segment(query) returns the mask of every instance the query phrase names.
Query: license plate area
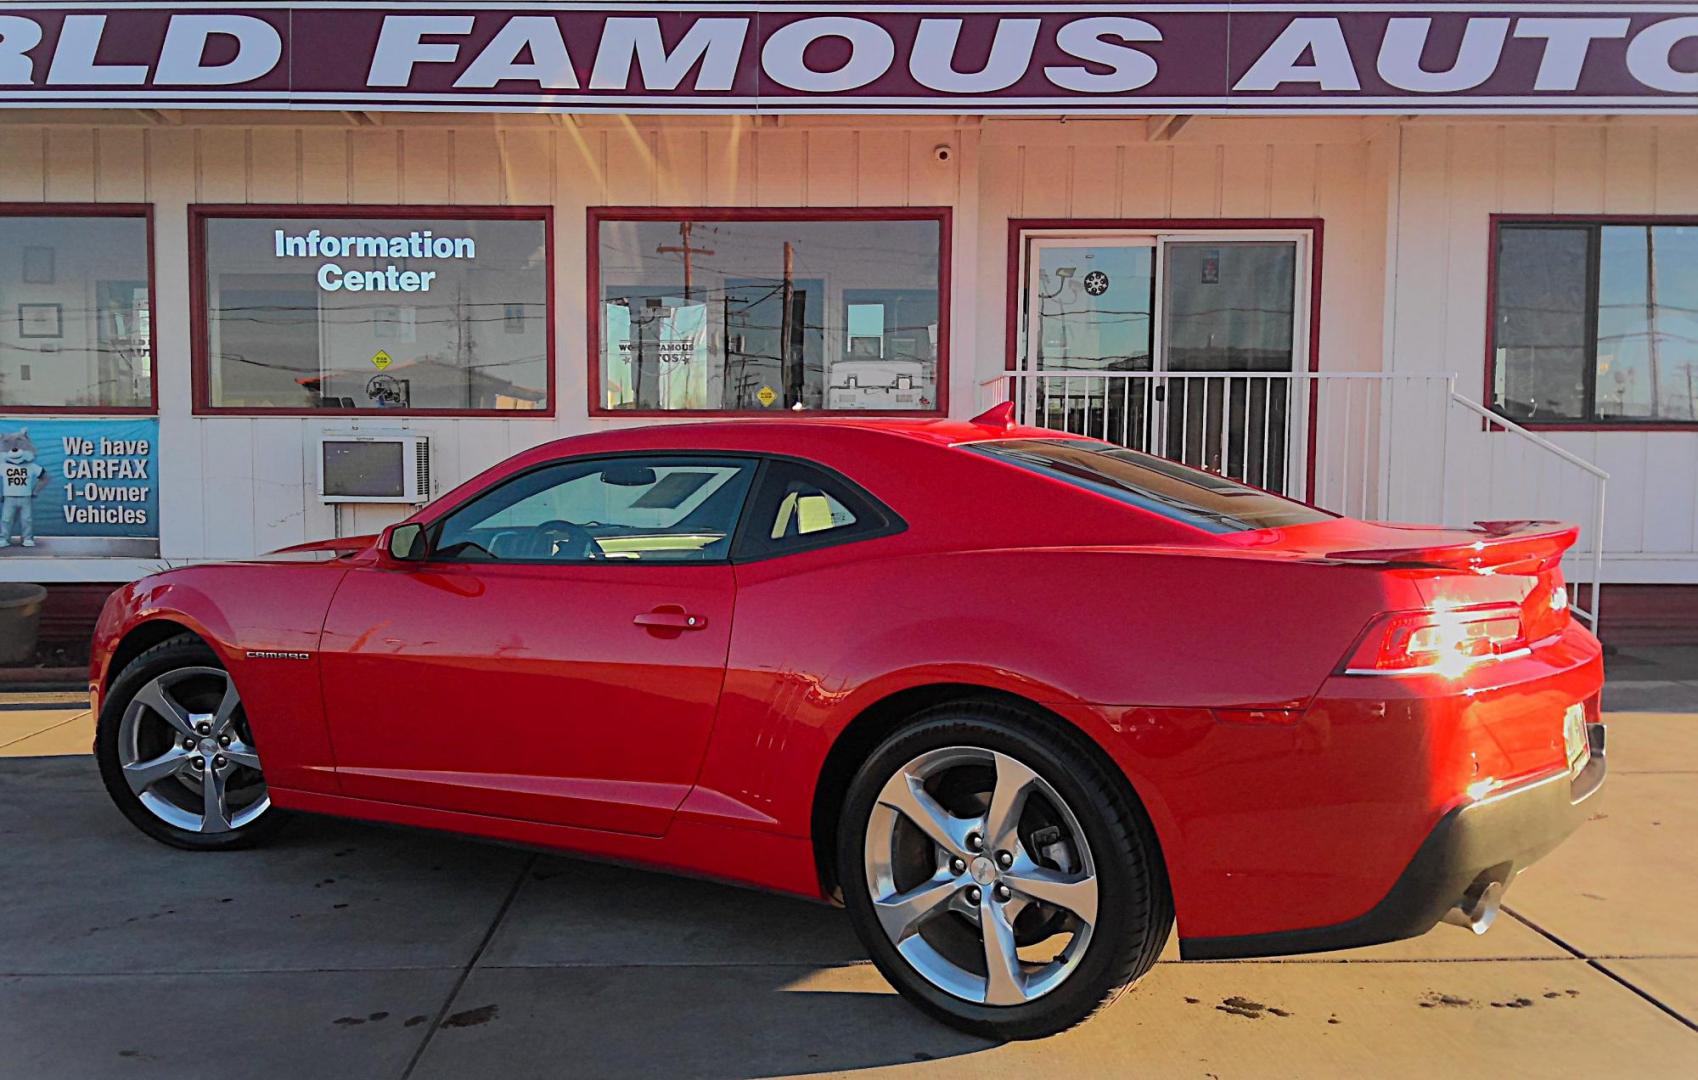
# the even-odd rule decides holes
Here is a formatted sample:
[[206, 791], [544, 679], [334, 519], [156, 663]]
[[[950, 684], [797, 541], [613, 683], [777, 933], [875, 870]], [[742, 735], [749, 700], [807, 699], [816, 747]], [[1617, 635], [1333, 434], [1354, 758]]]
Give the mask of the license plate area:
[[1586, 730], [1585, 706], [1583, 702], [1578, 702], [1571, 705], [1565, 710], [1563, 724], [1565, 751], [1568, 768], [1571, 775], [1577, 774], [1585, 767], [1590, 757], [1590, 745]]

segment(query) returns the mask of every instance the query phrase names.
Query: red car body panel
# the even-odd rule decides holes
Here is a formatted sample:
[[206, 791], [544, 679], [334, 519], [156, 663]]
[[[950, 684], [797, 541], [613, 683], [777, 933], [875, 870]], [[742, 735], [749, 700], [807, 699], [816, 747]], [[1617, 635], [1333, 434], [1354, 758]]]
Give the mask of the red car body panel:
[[[555, 566], [467, 564], [402, 574], [371, 564], [351, 568], [331, 605], [318, 651], [342, 792], [356, 797], [645, 835], [661, 835], [696, 778], [718, 706], [731, 630], [735, 583], [730, 565], [603, 564]], [[633, 615], [670, 606], [707, 620], [704, 629], [687, 633], [633, 626]]]
[[[907, 525], [896, 534], [763, 560], [717, 564], [579, 565], [399, 564], [372, 544], [310, 544], [269, 561], [181, 568], [127, 586], [110, 599], [96, 634], [90, 682], [97, 697], [153, 625], [187, 626], [216, 648], [243, 693], [276, 805], [540, 844], [821, 898], [824, 894], [813, 829], [822, 769], [847, 728], [892, 695], [950, 685], [1019, 696], [1074, 724], [1123, 770], [1156, 827], [1183, 938], [1224, 938], [1326, 926], [1359, 917], [1379, 903], [1437, 822], [1479, 794], [1564, 769], [1563, 710], [1582, 701], [1595, 721], [1603, 668], [1597, 640], [1562, 614], [1555, 633], [1525, 654], [1480, 665], [1461, 675], [1340, 675], [1343, 659], [1378, 614], [1443, 604], [1518, 602], [1532, 619], [1554, 608], [1549, 533], [1505, 527], [1488, 536], [1349, 521], [1215, 535], [959, 448], [986, 438], [1059, 438], [1055, 432], [964, 423], [827, 420], [650, 426], [574, 438], [529, 450], [462, 485], [410, 519], [427, 523], [504, 477], [561, 457], [652, 449], [798, 456], [833, 468], [883, 500]], [[633, 625], [636, 613], [690, 611], [708, 622], [691, 634]]]

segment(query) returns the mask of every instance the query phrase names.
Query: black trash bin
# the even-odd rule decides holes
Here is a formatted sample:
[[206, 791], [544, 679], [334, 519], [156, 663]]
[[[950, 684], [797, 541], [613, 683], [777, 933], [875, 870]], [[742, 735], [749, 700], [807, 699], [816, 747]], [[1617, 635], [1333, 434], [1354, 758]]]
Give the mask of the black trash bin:
[[42, 608], [47, 595], [46, 589], [38, 584], [10, 582], [0, 582], [0, 664], [14, 664], [26, 662], [34, 657]]

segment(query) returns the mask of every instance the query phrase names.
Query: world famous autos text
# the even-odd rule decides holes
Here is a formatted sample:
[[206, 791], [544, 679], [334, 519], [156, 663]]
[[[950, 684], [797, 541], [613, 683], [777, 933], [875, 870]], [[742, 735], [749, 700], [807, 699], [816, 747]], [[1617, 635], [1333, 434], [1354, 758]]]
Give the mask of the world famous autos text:
[[12, 433], [0, 433], [0, 467], [3, 471], [3, 493], [0, 497], [0, 547], [11, 546], [13, 534], [19, 535], [23, 547], [36, 547], [33, 517], [33, 499], [47, 481], [46, 471], [36, 460], [36, 449], [25, 428]]

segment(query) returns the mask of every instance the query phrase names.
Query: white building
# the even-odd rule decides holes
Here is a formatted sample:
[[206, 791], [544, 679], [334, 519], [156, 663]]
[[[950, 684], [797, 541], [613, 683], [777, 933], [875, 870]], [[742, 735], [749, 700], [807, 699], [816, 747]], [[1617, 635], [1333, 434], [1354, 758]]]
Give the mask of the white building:
[[[35, 546], [0, 548], [0, 577], [53, 585], [63, 633], [104, 588], [167, 563], [243, 557], [314, 538], [371, 531], [408, 513], [403, 503], [326, 503], [318, 487], [321, 436], [425, 434], [436, 494], [525, 446], [610, 425], [833, 408], [965, 416], [1012, 395], [1027, 418], [1178, 456], [1354, 514], [1435, 520], [1561, 516], [1584, 526], [1569, 579], [1602, 582], [1604, 631], [1621, 639], [1698, 640], [1698, 16], [1600, 1], [1560, 11], [1603, 20], [1584, 34], [1502, 17], [1503, 27], [1411, 3], [1408, 17], [1434, 19], [1412, 74], [1393, 49], [1409, 29], [1377, 18], [1366, 54], [1347, 21], [1343, 60], [1310, 25], [1301, 55], [1279, 52], [1310, 5], [1294, 4], [1254, 53], [1226, 58], [1233, 97], [1198, 90], [1024, 93], [1048, 50], [1072, 51], [1079, 79], [1127, 71], [1135, 40], [1159, 67], [1190, 24], [1160, 24], [1161, 40], [1100, 27], [1095, 53], [1064, 27], [1090, 10], [1040, 5], [1025, 60], [1018, 35], [966, 7], [955, 73], [1021, 62], [1013, 89], [970, 93], [885, 86], [789, 88], [880, 59], [878, 33], [895, 40], [909, 80], [928, 80], [912, 47], [944, 5], [893, 5], [883, 22], [817, 3], [815, 36], [841, 53], [781, 55], [782, 25], [729, 62], [727, 93], [713, 100], [714, 45], [670, 76], [695, 96], [596, 91], [601, 55], [571, 55], [572, 91], [534, 24], [489, 86], [461, 89], [510, 31], [475, 4], [477, 30], [414, 32], [400, 90], [359, 34], [350, 90], [271, 89], [272, 69], [208, 89], [181, 71], [267, 60], [264, 20], [341, 10], [311, 3], [238, 5], [255, 21], [172, 47], [172, 12], [136, 4], [98, 5], [130, 31], [93, 35], [93, 5], [30, 5], [0, 19], [0, 278], [0, 441], [26, 427], [48, 476], [33, 497]], [[668, 74], [698, 16], [676, 4], [652, 56], [632, 30], [627, 80]], [[572, 19], [617, 17], [619, 5], [561, 5], [562, 40], [577, 45]], [[280, 49], [330, 48], [296, 22]], [[1356, 55], [1358, 93], [1326, 82]], [[360, 17], [405, 17], [398, 3]]]

